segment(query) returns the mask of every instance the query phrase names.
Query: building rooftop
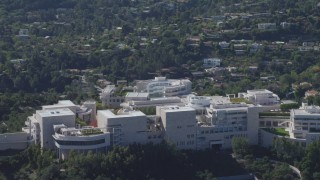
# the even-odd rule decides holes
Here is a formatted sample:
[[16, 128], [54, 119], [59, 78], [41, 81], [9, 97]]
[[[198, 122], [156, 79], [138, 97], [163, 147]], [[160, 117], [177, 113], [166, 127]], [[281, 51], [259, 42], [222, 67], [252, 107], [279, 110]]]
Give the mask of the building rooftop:
[[318, 106], [306, 106], [300, 109], [293, 109], [292, 111], [295, 117], [296, 116], [320, 116], [320, 107]]
[[108, 110], [100, 110], [99, 112], [106, 117], [111, 118], [125, 117], [140, 116], [146, 116], [143, 112], [139, 111], [125, 110], [120, 110], [119, 109], [118, 114], [114, 114], [112, 111]]
[[106, 88], [103, 89], [102, 92], [103, 93], [109, 94], [110, 93], [116, 89], [115, 85], [107, 85]]
[[72, 101], [68, 100], [62, 100], [58, 101], [57, 105], [61, 105], [59, 104], [63, 105], [74, 106], [75, 105]]
[[148, 98], [149, 94], [150, 93], [146, 93], [132, 92], [128, 92], [126, 96], [127, 97], [131, 98], [134, 97], [139, 97]]
[[211, 100], [212, 98], [212, 104], [217, 104], [215, 105], [222, 104], [230, 104], [231, 103], [229, 98], [228, 97], [218, 96], [212, 96]]
[[67, 108], [62, 108], [64, 109], [53, 109], [49, 110], [51, 109], [45, 110], [37, 110], [36, 113], [40, 115], [42, 117], [46, 117], [59, 116], [74, 115], [75, 115], [71, 110]]
[[163, 106], [162, 108], [161, 106], [161, 110], [163, 110], [167, 112], [174, 112], [189, 111], [195, 111], [195, 109], [191, 107], [184, 106], [180, 107], [182, 106]]
[[263, 94], [272, 93], [272, 92], [266, 89], [256, 89], [252, 90], [247, 90], [247, 93], [250, 94]]
[[43, 111], [44, 110], [49, 109], [54, 109], [56, 108], [59, 109], [57, 108], [62, 109], [66, 107], [75, 106], [76, 106], [72, 101], [68, 100], [59, 100], [57, 104], [49, 105], [42, 106]]

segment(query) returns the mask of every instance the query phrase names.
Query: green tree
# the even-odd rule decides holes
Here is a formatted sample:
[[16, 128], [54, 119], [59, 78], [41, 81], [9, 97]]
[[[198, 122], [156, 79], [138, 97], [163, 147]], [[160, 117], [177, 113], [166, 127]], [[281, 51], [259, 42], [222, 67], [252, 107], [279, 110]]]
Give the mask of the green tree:
[[235, 156], [243, 157], [248, 154], [249, 154], [249, 144], [248, 139], [247, 139], [243, 137], [233, 137], [232, 142], [232, 149], [235, 154], [237, 155]]
[[306, 153], [303, 159], [302, 158], [301, 167], [302, 175], [303, 179], [307, 180], [311, 180], [315, 178], [315, 177], [319, 177], [320, 167], [320, 155], [319, 157], [320, 151], [320, 140], [317, 140], [310, 144], [309, 145], [306, 150]]

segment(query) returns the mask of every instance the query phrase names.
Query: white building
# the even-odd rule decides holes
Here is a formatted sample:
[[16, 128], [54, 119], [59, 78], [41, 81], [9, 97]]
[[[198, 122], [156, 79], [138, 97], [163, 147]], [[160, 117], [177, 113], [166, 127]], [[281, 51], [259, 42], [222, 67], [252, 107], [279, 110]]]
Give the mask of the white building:
[[158, 118], [150, 118], [140, 111], [128, 110], [121, 110], [116, 114], [115, 114], [109, 110], [99, 110], [97, 114], [98, 127], [107, 129], [112, 132], [111, 141], [111, 146], [122, 145], [127, 145], [135, 143], [146, 144], [144, 143], [156, 141], [157, 142], [163, 138], [163, 137]]
[[29, 133], [25, 132], [20, 132], [16, 133], [8, 133], [0, 134], [0, 151], [11, 149], [14, 150], [21, 150], [26, 148], [33, 143], [33, 140]]
[[308, 106], [304, 104], [303, 105], [300, 109], [292, 109], [290, 113], [290, 125], [289, 130], [290, 138], [297, 139], [304, 139], [308, 143], [320, 138], [320, 107], [318, 106]]
[[81, 128], [82, 129], [77, 129], [73, 127], [69, 128], [63, 124], [53, 125], [54, 133], [52, 136], [54, 140], [55, 147], [57, 150], [59, 159], [65, 159], [68, 157], [68, 153], [72, 150], [81, 153], [86, 153], [90, 151], [95, 152], [105, 152], [110, 146], [110, 132], [108, 132], [104, 129], [96, 128], [90, 126]]
[[[293, 109], [290, 111], [290, 115], [289, 119], [282, 119], [282, 123], [280, 124], [277, 123], [273, 128], [277, 127], [276, 126], [284, 128], [288, 133], [289, 135], [284, 137], [261, 129], [259, 136], [261, 136], [262, 146], [266, 147], [271, 146], [274, 138], [285, 138], [305, 148], [307, 145], [320, 138], [320, 106], [309, 106], [305, 104], [301, 104], [303, 105], [298, 109]], [[273, 118], [269, 118], [273, 121], [276, 121], [277, 116]], [[266, 127], [274, 126], [270, 124], [270, 125]]]
[[196, 149], [196, 130], [197, 126], [196, 119], [196, 114], [195, 109], [194, 109], [190, 107], [168, 106], [162, 106], [164, 107], [159, 106], [157, 109], [156, 115], [161, 117], [165, 135], [164, 139], [168, 142], [173, 144], [174, 145], [179, 149]]
[[203, 59], [203, 67], [205, 68], [209, 68], [216, 67], [220, 66], [221, 62], [221, 59], [217, 58], [207, 58]]
[[249, 106], [246, 104], [220, 103], [218, 104], [213, 104], [208, 108], [205, 116], [198, 123], [199, 125], [197, 138], [197, 145], [198, 149], [212, 148], [217, 149], [224, 148], [231, 148], [231, 141], [233, 137], [244, 137], [248, 139], [250, 144], [258, 144], [257, 132], [258, 134], [258, 127], [259, 109], [254, 106]]
[[158, 98], [152, 98], [145, 100], [132, 100], [126, 101], [120, 105], [122, 106], [120, 107], [127, 108], [131, 108], [148, 107], [153, 107], [167, 105], [183, 105], [182, 100], [181, 98], [177, 97], [160, 97]]
[[29, 30], [27, 29], [20, 29], [19, 32], [18, 37], [22, 38], [26, 38], [29, 37]]
[[38, 122], [39, 122], [40, 130], [40, 142], [41, 148], [52, 149], [54, 149], [54, 144], [52, 136], [55, 132], [54, 131], [53, 126], [59, 124], [64, 124], [69, 127], [75, 127], [75, 115], [70, 109], [66, 108], [64, 109], [44, 110], [40, 110], [36, 111], [35, 117]]
[[196, 96], [192, 94], [189, 94], [185, 99], [185, 105], [193, 108], [197, 110], [204, 110], [212, 104], [226, 104], [231, 103], [229, 98], [228, 97], [218, 96]]
[[71, 110], [72, 112], [76, 114], [76, 118], [77, 117], [88, 122], [97, 120], [96, 119], [96, 102], [94, 101], [85, 101], [81, 106], [79, 105], [75, 105], [72, 101], [68, 100], [59, 100], [57, 104], [41, 106], [43, 110], [62, 109], [67, 108]]
[[77, 109], [77, 107], [72, 101], [68, 100], [61, 100], [56, 104], [50, 105], [46, 105], [42, 106], [42, 110], [48, 110], [66, 108], [70, 109], [73, 113], [76, 113]]
[[120, 92], [118, 93], [116, 92], [120, 90], [114, 85], [108, 85], [105, 89], [104, 88], [100, 94], [100, 98], [102, 102], [102, 104], [109, 107], [116, 108], [120, 107], [120, 104], [124, 102], [124, 96], [122, 96]]
[[230, 43], [225, 42], [227, 41], [221, 41], [223, 42], [219, 42], [219, 46], [223, 49], [225, 49], [229, 48], [230, 44]]
[[149, 94], [147, 93], [130, 92], [129, 92], [128, 92], [125, 97], [125, 101], [127, 102], [128, 101], [146, 101], [150, 99], [149, 96]]
[[140, 80], [136, 82], [135, 91], [138, 92], [144, 92], [149, 93], [150, 98], [151, 97], [166, 97], [177, 96], [186, 95], [191, 93], [192, 84], [190, 80], [186, 79], [166, 79], [166, 77], [155, 77], [155, 79], [151, 80]]
[[94, 101], [85, 101], [82, 105], [77, 107], [76, 116], [81, 119], [87, 122], [95, 121], [96, 119], [96, 102]]
[[280, 99], [277, 95], [270, 91], [265, 89], [257, 89], [255, 90], [247, 90], [247, 93], [238, 93], [238, 97], [240, 98], [244, 98], [246, 99], [255, 105], [265, 105], [269, 106], [276, 105], [280, 103]]
[[277, 28], [276, 23], [259, 23], [258, 25], [258, 29], [261, 30], [276, 30]]

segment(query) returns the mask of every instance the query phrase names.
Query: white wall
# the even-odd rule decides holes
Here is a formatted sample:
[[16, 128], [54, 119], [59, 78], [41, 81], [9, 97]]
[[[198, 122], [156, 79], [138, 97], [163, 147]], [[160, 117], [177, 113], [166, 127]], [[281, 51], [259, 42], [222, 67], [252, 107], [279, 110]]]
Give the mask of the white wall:
[[28, 133], [23, 132], [19, 132], [17, 133], [10, 133], [0, 134], [0, 150], [17, 149], [19, 150], [27, 148], [28, 144], [32, 142], [28, 139], [29, 135]]

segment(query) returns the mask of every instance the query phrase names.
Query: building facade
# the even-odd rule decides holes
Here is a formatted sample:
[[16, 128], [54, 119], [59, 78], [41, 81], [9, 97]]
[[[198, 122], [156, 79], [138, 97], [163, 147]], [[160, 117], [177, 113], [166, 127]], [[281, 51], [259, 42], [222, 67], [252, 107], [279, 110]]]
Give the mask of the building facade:
[[180, 96], [190, 94], [192, 89], [192, 84], [190, 80], [186, 79], [166, 79], [166, 77], [155, 77], [155, 79], [151, 80], [140, 80], [136, 82], [136, 85], [134, 89], [137, 92], [144, 92], [149, 93], [150, 98], [153, 97], [163, 97]]
[[256, 89], [254, 90], [247, 90], [247, 93], [238, 93], [238, 97], [240, 98], [244, 98], [255, 105], [262, 105], [271, 106], [280, 104], [280, 99], [277, 95], [270, 91], [265, 89]]
[[206, 68], [219, 67], [221, 63], [221, 59], [217, 58], [207, 58], [203, 59], [203, 67]]
[[288, 129], [289, 129], [290, 138], [297, 139], [303, 139], [308, 143], [320, 138], [320, 107], [318, 106], [309, 106], [305, 104], [304, 103], [300, 109], [292, 109], [290, 113], [290, 125]]
[[121, 106], [119, 105], [124, 102], [125, 98], [125, 97], [118, 93], [117, 92], [118, 90], [116, 86], [114, 85], [108, 85], [105, 89], [104, 88], [100, 94], [100, 100], [101, 100], [103, 105], [109, 107], [113, 108], [117, 108]]

